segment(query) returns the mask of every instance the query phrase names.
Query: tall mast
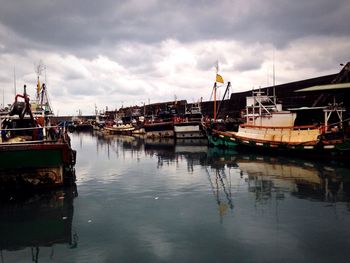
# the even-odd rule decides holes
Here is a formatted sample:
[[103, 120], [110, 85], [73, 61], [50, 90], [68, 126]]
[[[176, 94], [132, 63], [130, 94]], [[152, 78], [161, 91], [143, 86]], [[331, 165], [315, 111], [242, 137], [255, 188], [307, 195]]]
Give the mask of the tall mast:
[[275, 49], [273, 49], [273, 94], [274, 104], [276, 104], [276, 100], [275, 87]]
[[16, 97], [17, 92], [16, 91], [16, 70], [14, 65], [14, 92]]
[[216, 70], [216, 74], [215, 81], [213, 89], [214, 101], [214, 106], [213, 104], [214, 108], [214, 114], [213, 112], [214, 123], [216, 120], [216, 99], [217, 83], [217, 78], [219, 70], [219, 63], [217, 59], [215, 66]]
[[215, 81], [214, 85], [213, 90], [214, 88], [214, 113], [213, 118], [214, 116], [214, 123], [216, 120], [216, 94], [217, 84]]

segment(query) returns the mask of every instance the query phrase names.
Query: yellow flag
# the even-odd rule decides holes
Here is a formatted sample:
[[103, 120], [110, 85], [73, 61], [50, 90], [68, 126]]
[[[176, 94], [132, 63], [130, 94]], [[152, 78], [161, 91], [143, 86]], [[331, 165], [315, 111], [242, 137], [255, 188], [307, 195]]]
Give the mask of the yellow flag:
[[221, 75], [217, 74], [216, 75], [216, 82], [223, 83], [224, 83], [224, 81]]

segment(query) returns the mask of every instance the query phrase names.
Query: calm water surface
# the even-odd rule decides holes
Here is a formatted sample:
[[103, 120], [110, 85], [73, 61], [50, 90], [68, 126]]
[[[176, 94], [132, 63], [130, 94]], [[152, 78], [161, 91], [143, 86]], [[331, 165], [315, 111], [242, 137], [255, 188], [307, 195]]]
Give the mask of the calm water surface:
[[83, 133], [71, 135], [73, 147], [78, 151], [76, 170], [77, 180], [76, 187], [39, 194], [21, 199], [0, 201], [0, 235], [0, 262], [349, 262], [350, 255], [350, 169], [339, 163], [323, 163], [232, 152], [225, 152], [207, 147], [199, 141], [147, 140], [124, 136], [104, 137]]

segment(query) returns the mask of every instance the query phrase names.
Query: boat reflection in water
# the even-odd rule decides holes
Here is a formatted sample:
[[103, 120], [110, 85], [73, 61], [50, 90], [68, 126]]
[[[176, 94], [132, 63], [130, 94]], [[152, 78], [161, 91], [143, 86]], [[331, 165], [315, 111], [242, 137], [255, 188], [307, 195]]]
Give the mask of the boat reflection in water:
[[[2, 262], [12, 262], [12, 253], [22, 250], [22, 253], [28, 253], [28, 262], [39, 262], [39, 258], [41, 254], [45, 254], [45, 259], [41, 258], [40, 262], [55, 261], [54, 256], [54, 246], [60, 244], [66, 244], [69, 248], [73, 248], [77, 247], [78, 238], [77, 233], [72, 233], [73, 207], [73, 201], [77, 194], [76, 184], [62, 189], [57, 189], [38, 193], [16, 194], [15, 196], [1, 194], [0, 207], [0, 227], [1, 231], [0, 248]], [[40, 253], [44, 247], [50, 247], [49, 251], [44, 251]]]
[[283, 158], [267, 158], [251, 156], [237, 160], [238, 167], [248, 175], [249, 190], [256, 193], [257, 200], [263, 200], [270, 197], [274, 192], [277, 198], [284, 198], [284, 193], [288, 192], [297, 197], [302, 198], [308, 198], [323, 201], [349, 201], [350, 191], [350, 178], [347, 178], [346, 174], [349, 174], [349, 169], [335, 166], [329, 166], [314, 162], [304, 162], [299, 160]]
[[[55, 255], [62, 255], [60, 262], [139, 262], [141, 257], [143, 262], [231, 262], [233, 257], [238, 262], [348, 262], [350, 257], [349, 246], [350, 229], [349, 167], [339, 164], [270, 156], [208, 148], [205, 142], [164, 139], [148, 139], [117, 135], [103, 138], [72, 134], [73, 147], [80, 151], [77, 170], [79, 197], [74, 206], [74, 227], [79, 230], [80, 241], [77, 249], [68, 250], [59, 245], [55, 246]], [[47, 255], [48, 249], [40, 248], [40, 259]], [[7, 262], [11, 262], [8, 258], [11, 253], [6, 251]]]
[[207, 174], [209, 183], [214, 197], [218, 206], [218, 212], [220, 217], [220, 221], [222, 224], [224, 215], [228, 212], [229, 209], [233, 211], [234, 204], [233, 206], [232, 193], [232, 187], [231, 174], [227, 175], [224, 169], [215, 169], [215, 173], [211, 173], [207, 168]]
[[[233, 149], [221, 149], [208, 147], [206, 140], [198, 139], [185, 140], [169, 138], [140, 138], [129, 136], [118, 136], [113, 139], [116, 144], [121, 144], [120, 150], [127, 151], [143, 152], [147, 156], [157, 156], [158, 160], [157, 168], [161, 168], [165, 164], [169, 165], [176, 164], [180, 158], [187, 160], [187, 168], [189, 173], [193, 172], [195, 165], [206, 167], [210, 187], [214, 191], [222, 190], [227, 202], [226, 207], [233, 207], [232, 196], [230, 186], [231, 174], [234, 168], [235, 181], [236, 185], [238, 179], [243, 179], [248, 186], [248, 190], [256, 194], [256, 201], [262, 201], [274, 196], [279, 199], [283, 199], [285, 194], [289, 193], [293, 196], [300, 198], [305, 198], [316, 199], [322, 201], [350, 201], [350, 177], [345, 176], [350, 173], [350, 168], [341, 163], [334, 162], [327, 164], [315, 161], [284, 157], [278, 157], [266, 155], [258, 155], [239, 152]], [[110, 144], [109, 136], [106, 142]]]
[[341, 201], [350, 202], [350, 177], [346, 176], [350, 174], [350, 169], [337, 163], [324, 164], [322, 163], [285, 157], [261, 156], [252, 154], [248, 155], [243, 155], [236, 152], [227, 153], [219, 150], [219, 152], [214, 153], [208, 159], [208, 164], [219, 169], [237, 167], [240, 172], [240, 176], [248, 183], [248, 190], [256, 194], [256, 201], [260, 202], [265, 201], [273, 197], [279, 199], [283, 199], [287, 193], [298, 198], [305, 198], [314, 200], [332, 202]]

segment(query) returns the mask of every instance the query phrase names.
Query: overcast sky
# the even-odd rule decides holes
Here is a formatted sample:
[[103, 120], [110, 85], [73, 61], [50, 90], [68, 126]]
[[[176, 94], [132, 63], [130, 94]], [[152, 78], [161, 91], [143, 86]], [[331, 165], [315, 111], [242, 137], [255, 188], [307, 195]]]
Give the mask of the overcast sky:
[[76, 114], [79, 108], [84, 115], [93, 113], [95, 103], [100, 110], [107, 106], [111, 109], [151, 102], [171, 101], [176, 97], [191, 102], [209, 99], [215, 77], [215, 62], [219, 61], [220, 73], [226, 81], [232, 81], [232, 92], [271, 85], [273, 81], [273, 60], [275, 64], [275, 83], [279, 84], [338, 72], [341, 68], [339, 64], [350, 61], [350, 0], [226, 0], [218, 1], [198, 0], [194, 1], [172, 0], [99, 0], [0, 0], [0, 86], [5, 92], [5, 104], [13, 102], [15, 68], [17, 90], [22, 90], [23, 85], [27, 84], [29, 93], [34, 95], [36, 80], [35, 65], [42, 61], [46, 68], [41, 77], [47, 84], [51, 101], [55, 114]]

